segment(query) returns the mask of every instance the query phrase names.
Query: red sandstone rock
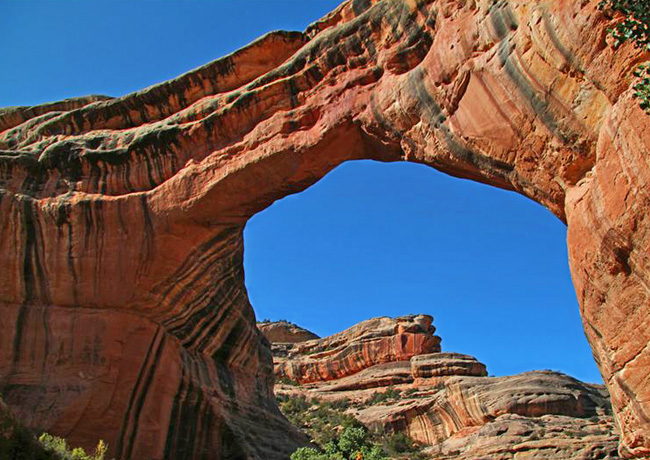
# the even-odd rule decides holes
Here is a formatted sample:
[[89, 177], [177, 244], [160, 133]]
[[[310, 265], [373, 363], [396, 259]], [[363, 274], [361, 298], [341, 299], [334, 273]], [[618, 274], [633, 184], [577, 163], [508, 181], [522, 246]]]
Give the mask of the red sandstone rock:
[[487, 376], [486, 366], [471, 356], [454, 353], [438, 353], [434, 354], [423, 354], [418, 356], [414, 356], [410, 361], [413, 377], [417, 379], [448, 376]]
[[440, 351], [440, 338], [433, 335], [435, 329], [432, 325], [433, 318], [426, 315], [400, 317], [395, 319], [386, 317], [376, 318], [362, 322], [340, 333], [322, 339], [299, 343], [287, 349], [283, 357], [276, 356], [274, 369], [276, 376], [302, 383], [321, 382], [340, 379], [377, 364], [407, 360], [416, 355]]
[[[303, 33], [273, 33], [235, 53], [166, 83], [116, 99], [88, 98], [30, 108], [12, 108], [0, 112], [0, 265], [4, 268], [0, 284], [0, 388], [11, 410], [27, 423], [69, 437], [73, 443], [88, 447], [99, 437], [108, 441], [113, 455], [123, 458], [200, 458], [206, 451], [218, 457], [281, 458], [301, 441], [276, 438], [291, 431], [275, 408], [271, 394], [271, 358], [258, 331], [244, 287], [242, 232], [247, 219], [283, 196], [303, 190], [345, 160], [417, 161], [454, 175], [517, 191], [544, 205], [568, 225], [569, 256], [585, 329], [612, 397], [616, 419], [622, 431], [621, 452], [628, 458], [650, 457], [650, 225], [647, 220], [649, 120], [631, 97], [632, 71], [643, 57], [629, 45], [614, 53], [606, 43], [608, 20], [597, 9], [598, 0], [533, 1], [449, 0], [355, 1], [348, 2]], [[251, 431], [260, 434], [257, 444], [250, 439]]]
[[[329, 373], [327, 379], [289, 384], [283, 379], [276, 384], [276, 394], [335, 402], [346, 401], [347, 414], [353, 416], [373, 431], [384, 433], [403, 432], [420, 444], [429, 446], [424, 451], [431, 460], [441, 460], [450, 458], [504, 460], [523, 458], [557, 460], [582, 460], [617, 459], [618, 438], [614, 430], [608, 394], [602, 385], [586, 384], [565, 375], [549, 371], [531, 372], [509, 377], [487, 377], [486, 367], [471, 356], [454, 353], [415, 354], [407, 361], [401, 360], [372, 364], [358, 371], [339, 376]], [[386, 329], [393, 329], [403, 318], [394, 319], [392, 328], [388, 317], [363, 322], [347, 331], [299, 346], [273, 348], [276, 371], [280, 377], [285, 377], [285, 369], [300, 368], [311, 355], [300, 355], [315, 349], [328, 349], [327, 344], [336, 343], [336, 350], [347, 350], [346, 360], [363, 362], [363, 348], [351, 347], [360, 337], [385, 337]], [[390, 387], [396, 396], [377, 398]], [[428, 315], [409, 318], [426, 318], [428, 327], [432, 331]]]

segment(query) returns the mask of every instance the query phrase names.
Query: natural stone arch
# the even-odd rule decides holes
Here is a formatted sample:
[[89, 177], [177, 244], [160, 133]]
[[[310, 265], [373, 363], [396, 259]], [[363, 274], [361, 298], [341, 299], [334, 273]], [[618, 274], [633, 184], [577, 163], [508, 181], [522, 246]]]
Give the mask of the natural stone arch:
[[607, 22], [593, 1], [512, 2], [484, 0], [352, 0], [302, 33], [273, 32], [234, 54], [155, 87], [117, 99], [84, 98], [35, 107], [7, 109], [0, 113], [0, 207], [3, 216], [0, 252], [5, 271], [0, 288], [3, 316], [0, 351], [2, 396], [24, 423], [69, 436], [73, 443], [87, 446], [104, 437], [119, 458], [199, 457], [207, 451], [223, 458], [282, 458], [299, 440], [273, 405], [269, 351], [260, 338], [243, 284], [242, 230], [248, 218], [285, 195], [303, 190], [341, 162], [353, 159], [420, 162], [451, 174], [519, 192], [541, 203], [567, 223], [570, 261], [587, 336], [609, 389], [622, 434], [622, 451], [632, 458], [650, 455], [649, 312], [647, 193], [647, 120], [627, 91], [638, 55], [631, 48], [614, 53], [605, 44]]

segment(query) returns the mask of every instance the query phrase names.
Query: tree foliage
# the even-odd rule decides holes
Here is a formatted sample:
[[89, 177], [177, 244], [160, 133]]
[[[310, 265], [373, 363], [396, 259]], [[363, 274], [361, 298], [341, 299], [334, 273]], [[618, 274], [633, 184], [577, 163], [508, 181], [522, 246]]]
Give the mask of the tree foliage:
[[57, 459], [64, 460], [104, 460], [107, 452], [107, 444], [102, 440], [100, 440], [95, 450], [95, 454], [93, 455], [87, 454], [83, 448], [69, 448], [65, 439], [51, 435], [47, 433], [43, 433], [38, 439], [39, 442], [45, 450], [54, 454]]
[[[627, 42], [631, 42], [644, 52], [650, 51], [650, 0], [604, 0], [599, 3], [599, 8], [615, 18], [619, 16], [620, 20], [610, 32], [614, 39], [614, 47], [617, 48]], [[634, 87], [634, 96], [639, 99], [641, 108], [650, 114], [650, 67], [646, 64], [638, 67], [634, 74], [638, 80]]]
[[346, 411], [352, 406], [359, 408], [358, 404], [345, 399], [334, 401], [327, 401], [316, 398], [309, 400], [303, 395], [276, 394], [281, 411], [292, 423], [307, 434], [315, 447], [311, 448], [301, 448], [292, 454], [291, 460], [386, 460], [390, 459], [419, 460], [425, 458], [421, 447], [405, 434], [401, 433], [390, 434], [377, 431], [371, 431]]
[[100, 440], [93, 455], [88, 454], [81, 448], [70, 448], [65, 439], [44, 433], [37, 438], [32, 432], [17, 422], [11, 415], [0, 400], [0, 459], [23, 460], [105, 460], [107, 452], [107, 444]]
[[323, 452], [319, 452], [316, 448], [300, 448], [291, 455], [291, 460], [388, 460], [381, 447], [371, 441], [368, 432], [364, 428], [358, 427], [347, 427], [341, 433], [338, 438], [327, 443], [324, 447]]
[[614, 14], [618, 13], [622, 16], [622, 20], [610, 32], [615, 39], [614, 46], [617, 47], [628, 41], [633, 41], [636, 47], [643, 49], [645, 51], [650, 51], [650, 1], [646, 0], [604, 0], [599, 3], [599, 8], [609, 14]]

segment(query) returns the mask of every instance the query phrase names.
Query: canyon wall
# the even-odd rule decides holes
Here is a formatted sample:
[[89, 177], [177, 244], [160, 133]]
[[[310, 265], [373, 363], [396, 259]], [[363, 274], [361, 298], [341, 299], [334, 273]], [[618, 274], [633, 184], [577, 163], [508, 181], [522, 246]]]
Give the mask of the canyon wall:
[[29, 426], [69, 437], [73, 445], [92, 446], [102, 437], [119, 459], [160, 458], [280, 459], [304, 440], [278, 412], [272, 397], [271, 353], [257, 328], [244, 285], [242, 231], [249, 218], [282, 197], [305, 189], [344, 161], [359, 159], [420, 162], [450, 174], [518, 192], [544, 205], [568, 225], [569, 257], [585, 330], [609, 390], [621, 435], [621, 454], [628, 458], [650, 457], [650, 309], [648, 191], [649, 119], [631, 96], [632, 72], [643, 56], [629, 45], [614, 53], [606, 40], [611, 21], [597, 10], [598, 0], [503, 1], [481, 0], [350, 0], [303, 32], [273, 32], [230, 55], [166, 82], [120, 98], [87, 97], [34, 107], [17, 107], [0, 110], [0, 311], [0, 391], [11, 411]]

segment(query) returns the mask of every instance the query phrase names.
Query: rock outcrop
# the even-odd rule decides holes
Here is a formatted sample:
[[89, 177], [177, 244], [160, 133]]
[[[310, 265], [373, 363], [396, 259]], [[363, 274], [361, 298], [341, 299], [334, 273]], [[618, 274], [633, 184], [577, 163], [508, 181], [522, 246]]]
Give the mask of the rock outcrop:
[[644, 57], [630, 45], [613, 52], [606, 39], [613, 21], [597, 9], [598, 0], [503, 1], [483, 0], [350, 0], [303, 32], [274, 32], [228, 56], [165, 83], [117, 99], [91, 97], [40, 106], [11, 108], [0, 111], [0, 262], [4, 272], [0, 284], [0, 390], [8, 406], [22, 422], [68, 437], [73, 444], [88, 447], [99, 437], [109, 442], [112, 455], [122, 459], [201, 458], [207, 451], [216, 458], [280, 458], [301, 442], [278, 412], [273, 401], [271, 355], [258, 329], [244, 288], [242, 231], [249, 218], [281, 197], [304, 190], [345, 160], [416, 161], [450, 174], [518, 192], [542, 204], [567, 224], [570, 263], [586, 333], [611, 395], [616, 418], [622, 432], [621, 451], [626, 458], [650, 457], [650, 224], [647, 220], [649, 167], [650, 121], [632, 97], [633, 70]]
[[269, 342], [275, 344], [285, 344], [302, 342], [319, 338], [317, 335], [309, 331], [294, 324], [284, 321], [278, 321], [276, 322], [261, 322], [257, 323], [258, 328]]
[[377, 364], [408, 360], [414, 356], [426, 353], [440, 351], [440, 338], [433, 335], [432, 316], [420, 315], [393, 319], [385, 317], [365, 321], [341, 333], [324, 338], [300, 343], [279, 350], [276, 344], [273, 348], [275, 357], [274, 362], [275, 375], [279, 378], [292, 380], [302, 384], [334, 380], [351, 375]]
[[[431, 460], [441, 460], [450, 458], [503, 460], [520, 458], [578, 460], [618, 459], [618, 439], [611, 414], [609, 395], [604, 386], [583, 383], [566, 375], [550, 371], [536, 371], [508, 377], [487, 377], [486, 366], [469, 355], [440, 352], [440, 338], [433, 336], [432, 317], [425, 315], [397, 318], [378, 318], [364, 322], [333, 336], [293, 345], [289, 349], [273, 347], [277, 380], [276, 393], [282, 397], [300, 397], [310, 401], [316, 399], [348, 407], [346, 414], [353, 416], [373, 432], [406, 434], [420, 444], [429, 446], [423, 451]], [[358, 346], [359, 338], [363, 342], [389, 337], [396, 343], [401, 343], [401, 324], [409, 324], [409, 330], [424, 337], [434, 338], [436, 352], [428, 350], [406, 356], [384, 351], [374, 363], [364, 359], [367, 348]], [[316, 349], [325, 355], [323, 363], [329, 363], [327, 359], [332, 348], [337, 351], [346, 350], [346, 362], [359, 364], [346, 367], [346, 373], [321, 372], [318, 378], [305, 379], [302, 372], [289, 373], [287, 369], [302, 369], [305, 363], [314, 360], [310, 353]], [[329, 364], [323, 364], [322, 368], [334, 367]]]
[[618, 437], [614, 434], [614, 425], [611, 418], [602, 418], [579, 419], [562, 416], [545, 416], [533, 418], [507, 414], [479, 427], [467, 429], [447, 439], [440, 445], [427, 449], [427, 454], [437, 460], [474, 460], [478, 459], [503, 460], [533, 459], [538, 460], [578, 459], [582, 460], [589, 459], [616, 460], [620, 458], [617, 454]]

